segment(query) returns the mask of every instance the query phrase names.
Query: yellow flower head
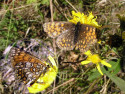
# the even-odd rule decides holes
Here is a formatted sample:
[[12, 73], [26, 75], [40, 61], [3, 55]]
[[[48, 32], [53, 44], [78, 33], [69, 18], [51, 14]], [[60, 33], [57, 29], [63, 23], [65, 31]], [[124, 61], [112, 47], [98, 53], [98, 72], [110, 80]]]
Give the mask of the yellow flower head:
[[96, 64], [96, 66], [101, 75], [103, 75], [103, 74], [100, 68], [100, 63], [101, 63], [106, 66], [109, 67], [111, 67], [111, 65], [105, 61], [101, 59], [100, 58], [98, 54], [92, 54], [91, 51], [86, 51], [88, 52], [84, 52], [86, 53], [84, 54], [88, 56], [86, 60], [81, 62], [82, 66], [83, 65], [93, 62], [92, 63]]
[[40, 77], [37, 81], [37, 83], [34, 83], [32, 86], [28, 87], [29, 93], [36, 93], [44, 90], [48, 87], [49, 87], [56, 77], [58, 70], [58, 68], [56, 64], [54, 59], [50, 56], [48, 57], [51, 62], [53, 66], [49, 68], [49, 70], [43, 75], [45, 76], [41, 75]]
[[82, 24], [87, 24], [98, 28], [102, 26], [98, 25], [98, 23], [96, 21], [97, 16], [96, 19], [93, 14], [91, 13], [93, 12], [89, 12], [89, 16], [88, 16], [83, 13], [79, 13], [81, 12], [76, 13], [75, 11], [72, 11], [72, 19], [70, 20], [69, 21], [75, 24], [77, 24], [79, 22]]

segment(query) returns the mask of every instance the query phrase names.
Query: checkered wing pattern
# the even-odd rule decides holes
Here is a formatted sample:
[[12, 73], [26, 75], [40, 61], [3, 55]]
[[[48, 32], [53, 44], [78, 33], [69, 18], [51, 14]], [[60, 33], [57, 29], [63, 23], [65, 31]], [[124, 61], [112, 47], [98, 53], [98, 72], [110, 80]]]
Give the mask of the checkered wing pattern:
[[43, 25], [44, 30], [48, 35], [49, 37], [54, 38], [55, 38], [61, 34], [66, 33], [64, 32], [72, 31], [70, 30], [75, 28], [75, 24], [69, 22], [65, 22], [64, 20], [64, 22], [62, 21], [60, 22], [48, 22], [44, 24]]
[[73, 49], [75, 45], [74, 44], [74, 32], [76, 31], [72, 30], [67, 32], [63, 34], [62, 34], [57, 38], [56, 43], [59, 48], [63, 50], [73, 50]]
[[89, 25], [81, 24], [78, 22], [76, 25], [72, 23], [68, 22], [47, 22], [49, 23], [45, 23], [43, 26], [45, 32], [47, 32], [48, 36], [52, 38], [57, 38], [56, 41], [57, 46], [62, 50], [73, 50], [74, 48], [79, 49], [82, 51], [87, 51], [91, 45], [95, 44], [97, 42], [96, 35], [95, 27]]
[[78, 40], [76, 44], [76, 50], [77, 48], [80, 49], [82, 51], [87, 51], [89, 48], [90, 47], [97, 42], [96, 34], [96, 30], [95, 32], [96, 28], [95, 27], [83, 24], [81, 24], [79, 32]]
[[24, 82], [24, 84], [30, 85], [34, 83], [46, 69], [47, 67], [47, 65], [37, 58], [22, 50], [21, 50], [18, 48], [13, 47], [10, 52], [10, 56], [11, 62], [15, 72], [16, 72], [17, 77], [20, 81]]

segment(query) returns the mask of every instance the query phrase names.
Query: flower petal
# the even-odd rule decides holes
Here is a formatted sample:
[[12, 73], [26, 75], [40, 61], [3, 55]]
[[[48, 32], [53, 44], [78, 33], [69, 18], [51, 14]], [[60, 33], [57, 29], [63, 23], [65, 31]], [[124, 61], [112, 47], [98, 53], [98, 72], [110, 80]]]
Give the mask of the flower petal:
[[106, 66], [109, 67], [111, 67], [111, 65], [105, 61], [103, 60], [101, 60], [101, 63]]
[[84, 65], [92, 62], [90, 61], [84, 60], [86, 61], [82, 61], [81, 64]]
[[53, 66], [49, 68], [47, 72], [46, 72], [44, 76], [43, 73], [37, 81], [37, 83], [34, 83], [32, 86], [28, 87], [29, 92], [32, 93], [36, 93], [44, 90], [48, 87], [49, 87], [52, 82], [53, 82], [56, 77], [58, 70], [58, 68], [54, 60], [51, 56], [48, 57], [51, 62]]
[[53, 66], [57, 66], [56, 65], [55, 61], [52, 56], [49, 55], [48, 58], [51, 62]]
[[84, 54], [88, 56], [91, 55], [92, 55], [90, 50], [88, 50], [88, 51], [84, 53]]
[[101, 44], [102, 41], [100, 40], [99, 39], [97, 43], [100, 44]]
[[96, 64], [96, 66], [101, 75], [103, 75], [102, 70], [101, 72], [100, 65], [98, 64]]
[[98, 27], [102, 27], [99, 25], [98, 26], [98, 22], [97, 24], [96, 19], [97, 17], [94, 18], [94, 14], [93, 16], [92, 12], [89, 12], [89, 16], [88, 16], [83, 13], [72, 11], [72, 19], [68, 21], [73, 23], [76, 24], [79, 22], [82, 24], [86, 24], [91, 25], [98, 28]]

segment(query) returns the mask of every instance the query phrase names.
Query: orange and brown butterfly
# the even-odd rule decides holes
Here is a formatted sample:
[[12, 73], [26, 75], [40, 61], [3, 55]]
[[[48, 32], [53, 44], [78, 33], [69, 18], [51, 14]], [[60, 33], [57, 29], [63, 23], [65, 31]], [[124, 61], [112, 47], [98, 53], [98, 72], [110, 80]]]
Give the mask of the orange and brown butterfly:
[[44, 24], [43, 25], [44, 30], [48, 35], [48, 36], [52, 38], [56, 38], [56, 43], [59, 48], [63, 50], [73, 50], [74, 48], [79, 49], [82, 51], [87, 51], [89, 49], [90, 45], [92, 45], [96, 43], [97, 42], [96, 33], [96, 28], [92, 26], [84, 24], [82, 24], [79, 22], [76, 24], [70, 22], [66, 22], [60, 21], [62, 22], [48, 22]]
[[46, 73], [45, 72], [48, 68], [47, 64], [46, 64], [36, 57], [25, 51], [15, 47], [11, 48], [9, 56], [11, 60], [11, 64], [14, 69], [14, 70], [16, 73], [17, 78], [21, 81], [25, 83], [23, 84], [30, 85], [31, 85], [36, 82], [39, 77], [40, 77], [42, 73]]

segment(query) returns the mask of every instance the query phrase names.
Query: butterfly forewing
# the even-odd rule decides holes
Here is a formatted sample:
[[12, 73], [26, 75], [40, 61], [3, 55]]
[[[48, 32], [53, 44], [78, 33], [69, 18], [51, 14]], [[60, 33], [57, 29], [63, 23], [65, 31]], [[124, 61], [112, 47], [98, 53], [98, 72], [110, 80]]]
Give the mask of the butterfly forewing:
[[45, 73], [44, 72], [47, 67], [47, 65], [37, 58], [22, 50], [21, 50], [18, 48], [13, 47], [11, 50], [10, 54], [11, 62], [15, 72], [16, 72], [17, 77], [26, 84], [30, 84], [34, 82], [40, 77], [41, 73]]
[[48, 36], [52, 38], [55, 38], [61, 34], [65, 33], [66, 32], [71, 31], [71, 29], [75, 29], [75, 24], [74, 24], [70, 22], [65, 22], [61, 21], [63, 22], [48, 22], [44, 24], [43, 25], [44, 31], [47, 32]]

